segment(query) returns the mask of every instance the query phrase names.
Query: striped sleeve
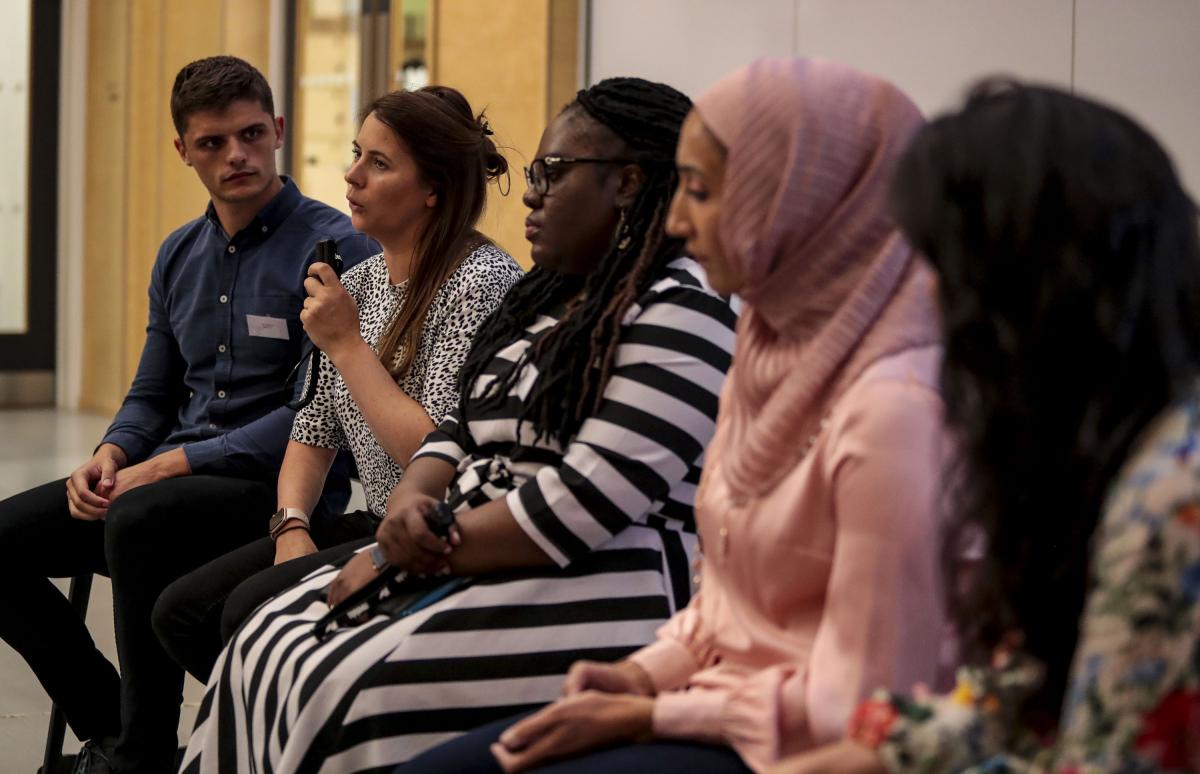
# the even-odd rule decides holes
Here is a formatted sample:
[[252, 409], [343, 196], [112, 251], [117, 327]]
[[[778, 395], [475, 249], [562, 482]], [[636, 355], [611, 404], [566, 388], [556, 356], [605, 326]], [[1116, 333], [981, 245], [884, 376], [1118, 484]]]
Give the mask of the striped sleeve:
[[507, 496], [507, 504], [522, 529], [558, 564], [563, 567], [602, 544], [664, 502], [675, 485], [682, 481], [702, 454], [714, 431], [720, 387], [731, 361], [736, 317], [728, 302], [698, 287], [674, 283], [647, 301], [624, 332], [615, 357], [615, 366], [596, 413], [584, 422], [559, 466], [546, 466]]
[[457, 468], [467, 454], [464, 448], [463, 429], [459, 419], [459, 414], [457, 406], [445, 417], [438, 427], [427, 435], [410, 462], [426, 457], [439, 459]]

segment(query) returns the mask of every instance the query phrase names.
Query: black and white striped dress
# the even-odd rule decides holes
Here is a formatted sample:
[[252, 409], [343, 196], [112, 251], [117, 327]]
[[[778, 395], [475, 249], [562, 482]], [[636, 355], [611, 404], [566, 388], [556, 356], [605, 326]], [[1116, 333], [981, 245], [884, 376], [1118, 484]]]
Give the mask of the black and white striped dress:
[[[416, 455], [436, 455], [459, 467], [455, 485], [470, 506], [504, 496], [517, 521], [559, 566], [484, 577], [456, 594], [405, 618], [377, 617], [318, 642], [312, 624], [328, 610], [319, 595], [337, 571], [323, 568], [261, 607], [235, 635], [213, 671], [184, 760], [184, 772], [335, 772], [386, 771], [424, 750], [482, 724], [553, 700], [569, 665], [580, 658], [614, 661], [652, 640], [657, 630], [691, 595], [691, 564], [697, 552], [692, 506], [704, 450], [714, 431], [720, 387], [732, 359], [735, 308], [709, 287], [695, 262], [681, 257], [629, 310], [603, 402], [566, 449], [515, 422], [516, 412], [537, 375], [528, 365], [502, 409], [488, 413], [468, 410], [469, 424], [448, 416]], [[473, 387], [473, 396], [557, 321], [543, 316], [506, 349]]]

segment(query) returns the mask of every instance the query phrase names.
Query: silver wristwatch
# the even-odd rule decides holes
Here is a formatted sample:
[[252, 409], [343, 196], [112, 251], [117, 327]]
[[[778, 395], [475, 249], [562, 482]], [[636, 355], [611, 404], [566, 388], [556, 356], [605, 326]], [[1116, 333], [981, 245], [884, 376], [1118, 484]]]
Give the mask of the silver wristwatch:
[[283, 531], [296, 527], [295, 522], [299, 522], [305, 529], [309, 529], [310, 521], [308, 514], [298, 508], [282, 507], [271, 518], [269, 524], [269, 533], [272, 539], [276, 539]]
[[377, 572], [381, 572], [389, 566], [389, 563], [384, 556], [381, 548], [377, 542], [370, 548], [368, 553], [373, 569]]

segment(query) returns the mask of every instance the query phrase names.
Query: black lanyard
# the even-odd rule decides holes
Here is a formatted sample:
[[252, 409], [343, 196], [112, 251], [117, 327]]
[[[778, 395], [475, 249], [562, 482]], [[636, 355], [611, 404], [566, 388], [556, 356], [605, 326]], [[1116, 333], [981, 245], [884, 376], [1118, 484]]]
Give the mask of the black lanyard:
[[[319, 366], [320, 350], [311, 345], [308, 354], [302, 357], [289, 373], [286, 383], [291, 384], [294, 375], [298, 374], [301, 365], [308, 359], [308, 378], [301, 397], [288, 403], [288, 408], [298, 411], [308, 406], [314, 398], [317, 390], [319, 375]], [[323, 239], [316, 243], [313, 263], [325, 263], [331, 266], [340, 279], [344, 266], [342, 258], [336, 253], [336, 242], [332, 239]]]
[[[399, 568], [387, 567], [369, 582], [332, 608], [314, 626], [314, 634], [318, 640], [325, 640], [335, 627], [353, 626], [365, 620], [385, 602], [393, 617], [406, 617], [469, 585], [474, 579], [462, 577], [449, 579], [432, 577], [427, 578], [409, 577], [407, 572]], [[450, 530], [455, 524], [454, 510], [458, 503], [442, 502], [424, 516], [426, 524], [432, 532], [444, 540], [449, 538]]]

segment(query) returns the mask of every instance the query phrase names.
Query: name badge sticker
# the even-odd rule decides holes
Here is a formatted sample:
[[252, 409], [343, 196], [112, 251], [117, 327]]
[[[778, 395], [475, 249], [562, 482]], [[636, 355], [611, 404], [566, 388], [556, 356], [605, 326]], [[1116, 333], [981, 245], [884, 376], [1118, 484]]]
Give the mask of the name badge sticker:
[[249, 336], [277, 339], [287, 341], [289, 337], [286, 319], [252, 314], [246, 314]]

